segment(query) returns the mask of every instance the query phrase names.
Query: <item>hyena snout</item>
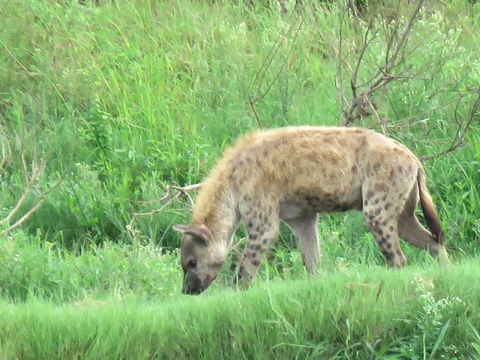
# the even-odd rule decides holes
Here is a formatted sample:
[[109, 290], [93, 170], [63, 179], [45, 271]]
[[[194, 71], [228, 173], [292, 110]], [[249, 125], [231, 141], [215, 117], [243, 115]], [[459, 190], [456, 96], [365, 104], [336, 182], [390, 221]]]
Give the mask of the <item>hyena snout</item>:
[[197, 295], [201, 293], [208, 288], [211, 283], [216, 277], [207, 275], [202, 279], [200, 277], [193, 273], [186, 272], [184, 276], [182, 292], [183, 294], [192, 295]]
[[202, 285], [202, 282], [197, 275], [191, 273], [185, 272], [183, 282], [182, 294], [192, 295], [196, 295], [199, 294], [205, 289]]

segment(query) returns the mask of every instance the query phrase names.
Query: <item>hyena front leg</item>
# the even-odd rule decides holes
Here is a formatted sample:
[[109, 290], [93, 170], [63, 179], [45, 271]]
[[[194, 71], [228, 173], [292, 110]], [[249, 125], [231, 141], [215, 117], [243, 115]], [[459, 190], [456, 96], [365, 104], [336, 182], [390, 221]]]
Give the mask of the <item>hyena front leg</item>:
[[243, 256], [238, 273], [237, 278], [238, 283], [245, 287], [249, 284], [252, 278], [256, 273], [260, 265], [263, 258], [263, 253], [276, 241], [278, 234], [279, 222], [278, 211], [268, 211], [272, 206], [262, 209], [250, 210], [243, 217], [249, 240], [245, 250]]
[[318, 269], [319, 261], [319, 249], [317, 229], [318, 218], [318, 214], [308, 214], [301, 217], [289, 219], [285, 219], [285, 221], [292, 229], [298, 239], [303, 258], [304, 264], [309, 274], [313, 274]]

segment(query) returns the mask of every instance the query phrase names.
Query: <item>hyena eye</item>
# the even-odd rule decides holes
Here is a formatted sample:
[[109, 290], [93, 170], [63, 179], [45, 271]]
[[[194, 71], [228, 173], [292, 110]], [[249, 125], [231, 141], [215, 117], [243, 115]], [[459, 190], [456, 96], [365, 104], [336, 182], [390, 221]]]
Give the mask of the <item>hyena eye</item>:
[[195, 268], [197, 264], [196, 260], [192, 259], [188, 261], [188, 267], [191, 268]]

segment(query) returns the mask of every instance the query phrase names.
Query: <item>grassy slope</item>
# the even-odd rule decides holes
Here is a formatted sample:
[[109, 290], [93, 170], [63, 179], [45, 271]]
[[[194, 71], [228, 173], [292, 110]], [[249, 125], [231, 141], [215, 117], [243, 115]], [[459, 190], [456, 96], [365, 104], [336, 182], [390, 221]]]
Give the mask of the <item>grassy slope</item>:
[[174, 359], [188, 358], [203, 359], [274, 358], [281, 359], [356, 358], [361, 359], [381, 357], [401, 358], [453, 358], [457, 356], [472, 358], [480, 355], [480, 317], [479, 313], [480, 273], [479, 260], [472, 260], [447, 268], [433, 266], [427, 269], [412, 267], [399, 271], [392, 271], [382, 268], [361, 269], [353, 268], [335, 273], [328, 273], [311, 280], [263, 283], [245, 292], [222, 290], [196, 297], [186, 297], [163, 303], [113, 300], [101, 301], [84, 301], [58, 307], [54, 305], [33, 300], [22, 304], [0, 303], [0, 355], [4, 358], [45, 359], [97, 358]]

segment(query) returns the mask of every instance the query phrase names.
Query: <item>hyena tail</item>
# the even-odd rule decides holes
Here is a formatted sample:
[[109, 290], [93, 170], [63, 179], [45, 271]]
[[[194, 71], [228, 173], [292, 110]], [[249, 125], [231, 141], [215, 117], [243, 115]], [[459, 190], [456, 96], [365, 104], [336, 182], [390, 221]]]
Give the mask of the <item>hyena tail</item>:
[[425, 173], [421, 163], [418, 169], [417, 180], [419, 188], [419, 194], [421, 207], [424, 214], [425, 220], [428, 226], [435, 241], [441, 245], [444, 245], [444, 235], [441, 227], [440, 220], [436, 212], [434, 204], [426, 184], [426, 180]]

